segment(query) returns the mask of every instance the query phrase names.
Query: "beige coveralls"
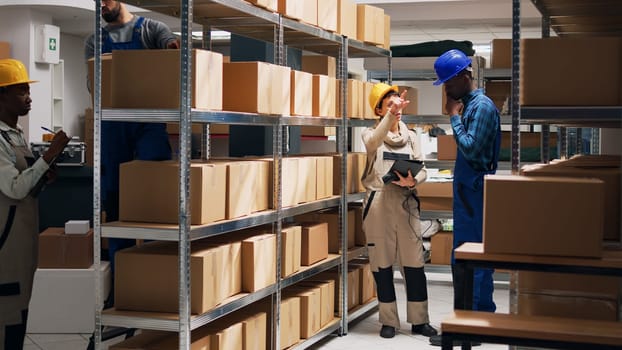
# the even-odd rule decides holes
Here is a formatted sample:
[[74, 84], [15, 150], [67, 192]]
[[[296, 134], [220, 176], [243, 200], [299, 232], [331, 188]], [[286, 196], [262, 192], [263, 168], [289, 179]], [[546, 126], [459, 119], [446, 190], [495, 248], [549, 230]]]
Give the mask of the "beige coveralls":
[[34, 160], [20, 128], [12, 129], [0, 120], [0, 349], [12, 350], [21, 349], [26, 326], [28, 306], [31, 294], [34, 274], [37, 266], [38, 242], [38, 208], [37, 199], [28, 194], [49, 168], [43, 159], [39, 159], [29, 168], [27, 158]]
[[[400, 325], [393, 280], [393, 265], [397, 262], [401, 267], [406, 284], [407, 300], [407, 322], [416, 325], [429, 323], [427, 296], [427, 284], [423, 270], [424, 263], [422, 237], [419, 219], [418, 201], [413, 190], [390, 183], [384, 185], [382, 178], [390, 169], [395, 160], [385, 160], [385, 152], [408, 154], [411, 159], [422, 160], [421, 148], [415, 133], [407, 128], [403, 122], [399, 121], [399, 134], [394, 134], [389, 131], [391, 121], [386, 117], [374, 128], [367, 128], [362, 135], [367, 153], [366, 169], [362, 181], [367, 190], [364, 205], [364, 214], [363, 229], [366, 236], [371, 267], [375, 279], [379, 303], [379, 320], [381, 324], [399, 329]], [[424, 167], [417, 175], [413, 174], [418, 183], [423, 183], [428, 175]]]

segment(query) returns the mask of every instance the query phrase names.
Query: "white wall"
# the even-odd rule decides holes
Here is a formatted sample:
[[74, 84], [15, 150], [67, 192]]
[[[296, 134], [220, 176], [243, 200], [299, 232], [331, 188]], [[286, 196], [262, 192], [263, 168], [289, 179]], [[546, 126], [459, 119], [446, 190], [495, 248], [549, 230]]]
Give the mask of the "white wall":
[[82, 141], [84, 138], [84, 113], [85, 109], [91, 106], [90, 94], [88, 92], [86, 83], [87, 69], [83, 54], [84, 48], [84, 38], [71, 35], [65, 35], [61, 34], [61, 42], [62, 48], [59, 56], [64, 60], [64, 90], [64, 115], [63, 126], [68, 135], [75, 136], [79, 136]]
[[[40, 142], [43, 131], [40, 126], [52, 128], [52, 80], [51, 65], [42, 63], [35, 63], [35, 31], [37, 26], [43, 24], [54, 24], [50, 14], [25, 7], [2, 7], [0, 14], [0, 41], [5, 41], [11, 43], [11, 55], [25, 64], [28, 70], [30, 79], [39, 81], [31, 85], [32, 109], [28, 116], [19, 118], [19, 123], [24, 129], [28, 142]], [[77, 135], [82, 137], [83, 129], [81, 122], [85, 108], [90, 106], [90, 98], [86, 89], [86, 67], [83, 57], [83, 48], [84, 38], [68, 35], [63, 35], [61, 27], [61, 35], [59, 44], [60, 56], [65, 62], [63, 114], [63, 128], [70, 136]]]
[[24, 129], [28, 141], [39, 141], [43, 133], [40, 126], [51, 126], [51, 75], [49, 65], [34, 63], [34, 39], [36, 26], [42, 24], [51, 24], [51, 17], [45, 14], [21, 7], [17, 8], [3, 8], [0, 14], [0, 40], [9, 42], [12, 46], [11, 53], [13, 57], [23, 62], [28, 70], [30, 79], [40, 81], [31, 85], [32, 109], [28, 116], [20, 118], [19, 123]]

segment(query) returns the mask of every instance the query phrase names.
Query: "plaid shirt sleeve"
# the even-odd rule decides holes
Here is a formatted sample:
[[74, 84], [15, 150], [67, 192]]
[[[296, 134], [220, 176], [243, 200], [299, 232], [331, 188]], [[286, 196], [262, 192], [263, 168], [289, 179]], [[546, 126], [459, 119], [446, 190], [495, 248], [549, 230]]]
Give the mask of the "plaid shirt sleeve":
[[471, 164], [478, 170], [483, 170], [487, 169], [492, 161], [494, 144], [498, 127], [498, 112], [494, 104], [479, 100], [474, 100], [475, 105], [468, 109], [468, 112], [461, 118], [457, 115], [451, 117], [451, 123], [457, 144], [459, 149]]

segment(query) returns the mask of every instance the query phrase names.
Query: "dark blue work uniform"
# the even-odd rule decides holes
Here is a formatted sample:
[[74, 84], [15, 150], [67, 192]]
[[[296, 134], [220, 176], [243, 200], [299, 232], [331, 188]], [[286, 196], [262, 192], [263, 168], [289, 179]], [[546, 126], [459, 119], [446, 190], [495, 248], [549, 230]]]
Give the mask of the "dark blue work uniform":
[[[496, 173], [501, 138], [501, 134], [498, 110], [489, 98], [485, 96], [481, 90], [475, 90], [463, 98], [464, 108], [463, 116], [459, 120], [452, 120], [452, 126], [456, 135], [456, 126], [461, 125], [456, 136], [458, 148], [454, 171], [453, 191], [454, 249], [465, 242], [483, 242], [483, 183], [485, 174], [492, 174]], [[493, 269], [475, 269], [473, 285], [473, 310], [494, 312], [496, 308], [493, 298]], [[452, 268], [454, 284], [454, 303], [457, 308], [463, 308], [462, 291], [464, 280], [463, 272], [454, 265], [454, 257], [452, 252]], [[489, 145], [477, 151], [471, 150], [473, 159], [469, 159], [460, 148], [461, 135], [466, 138], [468, 134], [473, 137], [472, 142], [477, 142], [478, 146]]]
[[[101, 150], [102, 199], [107, 221], [113, 221], [118, 220], [119, 212], [119, 164], [136, 159], [141, 160], [164, 160], [171, 159], [171, 150], [165, 123], [152, 123], [101, 121]], [[134, 27], [131, 42], [113, 42], [105, 29], [102, 30], [102, 53], [109, 53], [113, 50], [129, 50], [146, 49], [143, 45], [141, 38], [141, 27], [144, 21], [144, 17], [138, 17]], [[109, 254], [111, 266], [114, 272], [114, 255], [116, 251], [134, 245], [136, 240], [110, 238], [109, 243]]]

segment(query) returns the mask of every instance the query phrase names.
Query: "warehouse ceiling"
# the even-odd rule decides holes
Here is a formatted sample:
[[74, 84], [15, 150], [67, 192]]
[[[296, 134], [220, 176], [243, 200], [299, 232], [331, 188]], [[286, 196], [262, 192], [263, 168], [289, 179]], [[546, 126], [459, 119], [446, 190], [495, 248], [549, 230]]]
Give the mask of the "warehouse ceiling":
[[[391, 16], [392, 24], [391, 41], [393, 45], [411, 44], [419, 42], [450, 39], [455, 40], [468, 40], [476, 44], [488, 44], [493, 38], [510, 38], [512, 34], [512, 0], [354, 0], [355, 2], [369, 4], [383, 8]], [[521, 38], [541, 37], [541, 11], [548, 13], [551, 17], [552, 28], [562, 33], [590, 32], [590, 33], [622, 36], [622, 0], [521, 0]], [[94, 0], [0, 0], [0, 6], [28, 6], [42, 12], [50, 13], [56, 25], [66, 34], [85, 36], [92, 32], [94, 23], [93, 14]], [[161, 20], [169, 24], [174, 31], [179, 31], [180, 24], [177, 18], [132, 7], [133, 12]], [[193, 30], [202, 30], [200, 25], [194, 25]]]

